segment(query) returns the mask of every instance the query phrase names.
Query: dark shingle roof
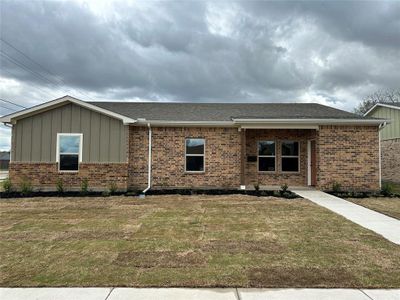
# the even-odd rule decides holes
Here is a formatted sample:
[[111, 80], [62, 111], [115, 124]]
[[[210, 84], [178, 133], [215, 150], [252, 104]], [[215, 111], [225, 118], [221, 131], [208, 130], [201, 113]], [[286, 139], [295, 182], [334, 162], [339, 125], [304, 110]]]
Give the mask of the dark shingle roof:
[[178, 121], [230, 121], [234, 118], [253, 119], [371, 119], [341, 110], [319, 104], [311, 103], [247, 103], [232, 104], [230, 103], [171, 103], [115, 102], [88, 102], [94, 105], [134, 119], [143, 118], [147, 120]]

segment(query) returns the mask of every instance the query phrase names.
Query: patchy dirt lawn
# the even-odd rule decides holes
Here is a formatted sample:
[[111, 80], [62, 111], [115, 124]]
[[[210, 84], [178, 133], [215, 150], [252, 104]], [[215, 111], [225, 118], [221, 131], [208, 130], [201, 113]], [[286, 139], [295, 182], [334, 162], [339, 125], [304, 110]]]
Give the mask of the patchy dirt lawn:
[[269, 287], [400, 287], [400, 247], [367, 230], [335, 214], [308, 201], [300, 199], [290, 200], [235, 195], [227, 196], [152, 196], [141, 199], [129, 197], [89, 198], [41, 198], [0, 200], [0, 286], [135, 286], [140, 287], [157, 286], [162, 287], [169, 286], [204, 287], [208, 286]]

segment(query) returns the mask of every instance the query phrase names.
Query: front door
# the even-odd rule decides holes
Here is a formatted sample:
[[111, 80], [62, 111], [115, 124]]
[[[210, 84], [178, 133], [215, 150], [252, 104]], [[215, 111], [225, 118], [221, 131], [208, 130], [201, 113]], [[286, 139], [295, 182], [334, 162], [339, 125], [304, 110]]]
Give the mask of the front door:
[[311, 140], [309, 141], [308, 142], [308, 185], [315, 186], [317, 183], [317, 174], [316, 155], [316, 144], [315, 140]]

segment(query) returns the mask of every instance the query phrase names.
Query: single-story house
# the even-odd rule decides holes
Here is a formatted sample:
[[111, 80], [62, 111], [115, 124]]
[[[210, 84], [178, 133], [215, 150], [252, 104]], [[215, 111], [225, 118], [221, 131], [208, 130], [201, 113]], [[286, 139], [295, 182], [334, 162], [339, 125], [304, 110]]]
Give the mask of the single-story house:
[[382, 165], [382, 180], [392, 182], [400, 183], [400, 103], [376, 103], [370, 110], [365, 113], [365, 116], [386, 119], [390, 120], [390, 124], [386, 124], [380, 132], [381, 155]]
[[12, 127], [10, 178], [15, 184], [23, 180], [29, 180], [36, 189], [54, 189], [58, 180], [62, 179], [66, 188], [79, 189], [82, 181], [88, 179], [89, 189], [106, 189], [112, 184], [123, 190], [132, 189], [203, 188], [243, 188], [255, 185], [279, 186], [285, 184], [289, 186], [314, 186], [321, 189], [330, 189], [335, 182], [345, 189], [362, 190], [378, 190], [380, 186], [379, 127], [385, 120], [361, 116], [319, 104], [309, 103], [268, 103], [258, 104], [242, 103], [238, 104], [218, 103], [145, 103], [123, 102], [87, 102], [68, 96], [2, 117], [0, 121]]

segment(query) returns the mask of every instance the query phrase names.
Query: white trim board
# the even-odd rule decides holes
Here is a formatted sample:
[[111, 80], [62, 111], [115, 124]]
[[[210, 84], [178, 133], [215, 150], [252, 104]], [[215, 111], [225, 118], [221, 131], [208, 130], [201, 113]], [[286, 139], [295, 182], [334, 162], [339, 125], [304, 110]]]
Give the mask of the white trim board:
[[376, 103], [373, 107], [368, 110], [363, 116], [366, 116], [378, 107], [378, 106], [383, 107], [389, 108], [396, 109], [400, 110], [400, 107], [398, 106], [396, 106], [384, 103]]
[[13, 123], [20, 117], [32, 115], [45, 111], [49, 110], [62, 105], [65, 103], [73, 103], [86, 108], [117, 119], [121, 120], [124, 124], [128, 124], [135, 123], [136, 120], [102, 108], [78, 99], [67, 95], [63, 97], [26, 109], [4, 116], [0, 118], [0, 122], [7, 123]]

